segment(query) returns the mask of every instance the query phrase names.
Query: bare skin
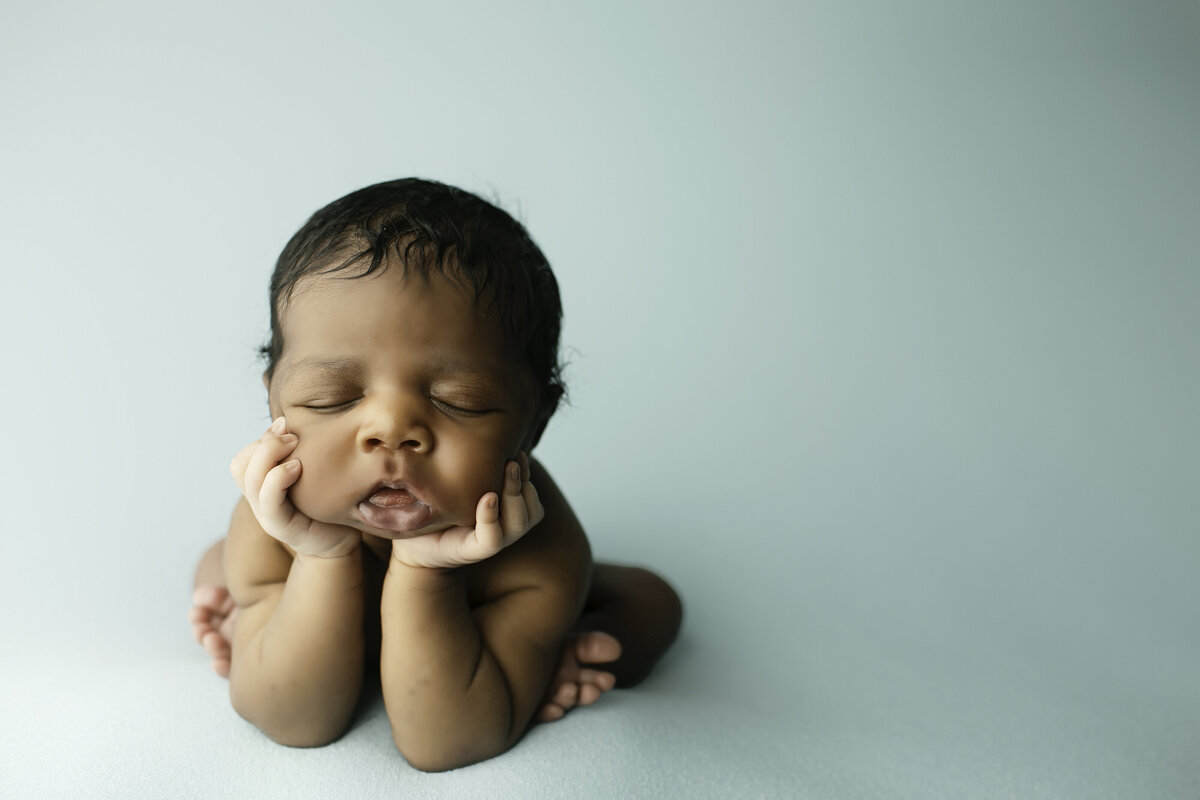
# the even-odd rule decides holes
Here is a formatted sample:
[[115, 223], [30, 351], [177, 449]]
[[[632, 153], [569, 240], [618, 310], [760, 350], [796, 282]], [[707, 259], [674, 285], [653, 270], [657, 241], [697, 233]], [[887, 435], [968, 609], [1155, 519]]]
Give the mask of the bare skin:
[[[652, 573], [635, 568], [597, 562], [586, 607], [572, 633], [563, 641], [559, 662], [535, 719], [539, 722], [557, 721], [573, 708], [593, 704], [608, 690], [636, 686], [649, 672], [673, 640], [681, 620], [682, 610], [675, 592]], [[196, 569], [192, 602], [188, 615], [194, 637], [212, 659], [211, 667], [220, 677], [229, 678], [232, 632], [238, 609], [228, 591], [224, 575], [223, 556], [225, 539], [213, 544], [202, 557]], [[621, 641], [658, 644], [650, 647], [622, 648]], [[377, 675], [377, 661], [366, 660], [370, 678]], [[379, 583], [371, 594], [377, 596], [383, 586]], [[378, 622], [377, 610], [367, 621]], [[378, 638], [378, 628], [368, 625]], [[372, 651], [378, 652], [377, 637]]]
[[489, 758], [515, 745], [531, 721], [554, 721], [576, 706], [594, 703], [608, 688], [638, 683], [673, 641], [681, 621], [679, 598], [660, 578], [641, 569], [592, 564], [587, 537], [549, 473], [526, 455], [545, 422], [527, 366], [513, 357], [495, 318], [480, 314], [472, 296], [442, 277], [410, 282], [399, 270], [351, 281], [317, 278], [301, 281], [282, 316], [284, 351], [267, 385], [274, 424], [236, 456], [230, 468], [244, 496], [234, 511], [228, 536], [209, 551], [198, 566], [190, 622], [218, 673], [229, 677], [233, 708], [279, 743], [297, 746], [325, 745], [345, 732], [368, 674], [377, 670], [396, 746], [413, 765], [426, 770], [449, 769]]

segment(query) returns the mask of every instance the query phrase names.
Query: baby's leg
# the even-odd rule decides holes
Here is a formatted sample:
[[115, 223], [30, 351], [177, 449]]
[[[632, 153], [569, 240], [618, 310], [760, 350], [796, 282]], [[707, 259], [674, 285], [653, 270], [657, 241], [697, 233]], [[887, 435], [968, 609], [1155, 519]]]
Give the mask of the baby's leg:
[[604, 667], [616, 677], [616, 686], [622, 688], [634, 686], [642, 681], [675, 639], [682, 621], [682, 604], [676, 592], [659, 576], [645, 569], [597, 562], [594, 568], [592, 585], [585, 608], [575, 629], [579, 631], [604, 631], [617, 639], [621, 646], [620, 657]]
[[559, 719], [575, 705], [590, 705], [608, 688], [634, 686], [645, 678], [676, 637], [682, 620], [682, 605], [676, 592], [660, 577], [644, 569], [597, 563], [594, 569], [592, 586], [583, 612], [575, 628], [577, 632], [564, 645], [558, 671], [550, 686], [544, 703], [537, 716], [543, 722]]
[[228, 677], [230, 667], [231, 645], [234, 620], [237, 614], [237, 607], [227, 589], [223, 564], [224, 539], [220, 539], [202, 557], [197, 567], [194, 582], [193, 604], [188, 614], [194, 637], [213, 659], [212, 666], [215, 672], [223, 677]]

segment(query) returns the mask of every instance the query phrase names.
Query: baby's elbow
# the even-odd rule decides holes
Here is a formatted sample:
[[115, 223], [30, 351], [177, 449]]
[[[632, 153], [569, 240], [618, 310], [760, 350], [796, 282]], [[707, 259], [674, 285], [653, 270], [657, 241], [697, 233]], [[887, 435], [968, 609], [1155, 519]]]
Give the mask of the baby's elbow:
[[475, 762], [467, 761], [460, 763], [458, 761], [450, 760], [435, 759], [427, 761], [422, 758], [403, 754], [408, 764], [419, 771], [427, 773], [437, 773], [444, 772], [470, 765]]
[[444, 772], [473, 764], [482, 759], [473, 759], [465, 757], [460, 753], [428, 747], [416, 747], [406, 746], [399, 741], [395, 740], [397, 749], [409, 765], [422, 772], [431, 773]]
[[414, 743], [394, 734], [393, 740], [397, 749], [409, 765], [422, 772], [431, 773], [444, 772], [472, 765], [486, 760], [499, 754], [499, 750], [494, 752], [484, 749], [449, 746], [428, 742]]
[[326, 746], [340, 738], [341, 732], [309, 728], [300, 728], [283, 731], [263, 730], [273, 741], [284, 746], [298, 748], [317, 748]]
[[476, 763], [479, 759], [472, 760], [468, 758], [456, 757], [452, 754], [447, 752], [436, 752], [429, 749], [407, 750], [397, 742], [397, 748], [408, 764], [421, 772], [432, 773], [445, 772]]
[[244, 719], [252, 724], [274, 742], [288, 747], [309, 748], [323, 747], [337, 740], [342, 735], [342, 729], [326, 724], [315, 724], [294, 719], [283, 719], [277, 714], [272, 714], [251, 699], [237, 693], [231, 693], [231, 699], [234, 710]]

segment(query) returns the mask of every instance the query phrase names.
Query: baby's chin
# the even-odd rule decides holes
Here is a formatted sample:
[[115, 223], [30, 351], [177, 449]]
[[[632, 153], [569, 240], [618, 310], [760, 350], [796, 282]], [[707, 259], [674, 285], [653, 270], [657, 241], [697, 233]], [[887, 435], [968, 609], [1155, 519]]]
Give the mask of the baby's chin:
[[394, 531], [383, 529], [378, 529], [359, 523], [353, 526], [357, 529], [366, 537], [372, 537], [376, 539], [390, 541], [412, 539], [446, 530], [454, 526], [446, 524], [431, 525], [414, 531]]
[[371, 520], [363, 518], [371, 513], [369, 509], [365, 515], [362, 510], [335, 522], [358, 530], [366, 537], [389, 541], [410, 539], [442, 532], [455, 527], [474, 527], [473, 515], [468, 521], [448, 521], [437, 511], [430, 508], [427, 519], [422, 519], [423, 515], [420, 511], [410, 514], [403, 512], [392, 515], [392, 520], [384, 517]]

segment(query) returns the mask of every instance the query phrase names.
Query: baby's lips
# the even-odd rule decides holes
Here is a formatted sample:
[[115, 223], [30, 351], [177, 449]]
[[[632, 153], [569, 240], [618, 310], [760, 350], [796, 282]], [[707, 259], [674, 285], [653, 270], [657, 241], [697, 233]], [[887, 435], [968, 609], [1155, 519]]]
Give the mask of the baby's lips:
[[414, 495], [404, 489], [381, 487], [368, 498], [367, 502], [377, 506], [386, 508], [413, 505], [419, 502]]
[[428, 498], [423, 491], [404, 480], [386, 480], [378, 483], [365, 493], [359, 502], [366, 503], [371, 503], [373, 498], [379, 495], [386, 505], [396, 505], [401, 500], [405, 505], [411, 502], [426, 505], [431, 505]]

